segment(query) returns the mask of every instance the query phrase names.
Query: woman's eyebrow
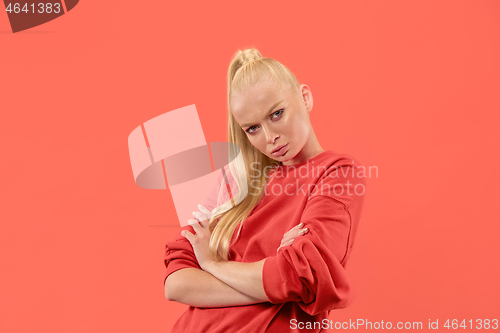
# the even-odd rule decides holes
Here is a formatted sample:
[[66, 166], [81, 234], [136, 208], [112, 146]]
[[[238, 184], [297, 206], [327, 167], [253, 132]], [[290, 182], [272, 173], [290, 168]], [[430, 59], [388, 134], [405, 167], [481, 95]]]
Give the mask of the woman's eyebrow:
[[[267, 117], [268, 112], [269, 113], [279, 104], [284, 101], [284, 99], [280, 101], [279, 101], [272, 106], [269, 110], [270, 111], [267, 111], [265, 115], [266, 115], [264, 118]], [[253, 124], [243, 124], [241, 127], [243, 128], [244, 127], [250, 126]]]

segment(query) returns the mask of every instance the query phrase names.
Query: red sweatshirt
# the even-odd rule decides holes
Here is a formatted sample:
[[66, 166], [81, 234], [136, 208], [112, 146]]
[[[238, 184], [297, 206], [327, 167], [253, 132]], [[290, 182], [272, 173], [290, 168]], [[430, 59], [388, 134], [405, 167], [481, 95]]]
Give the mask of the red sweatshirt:
[[[263, 269], [263, 284], [265, 292], [270, 301], [250, 305], [215, 308], [204, 308], [190, 307], [176, 322], [171, 332], [206, 332], [211, 333], [242, 332], [325, 332], [331, 327], [328, 320], [330, 310], [347, 307], [354, 299], [354, 293], [345, 269], [346, 263], [351, 253], [363, 206], [366, 182], [364, 169], [354, 156], [327, 150], [312, 158], [292, 166], [279, 166], [267, 184], [264, 197], [241, 226], [240, 236], [235, 240], [238, 229], [234, 233], [229, 253], [231, 260], [242, 262], [255, 262], [266, 258]], [[167, 242], [164, 260], [166, 267], [166, 276], [180, 269], [190, 267], [200, 269], [191, 244], [179, 232], [175, 240]], [[297, 237], [291, 245], [283, 247], [276, 253], [284, 234], [301, 222], [308, 228], [307, 234]], [[191, 225], [182, 228], [196, 234]]]

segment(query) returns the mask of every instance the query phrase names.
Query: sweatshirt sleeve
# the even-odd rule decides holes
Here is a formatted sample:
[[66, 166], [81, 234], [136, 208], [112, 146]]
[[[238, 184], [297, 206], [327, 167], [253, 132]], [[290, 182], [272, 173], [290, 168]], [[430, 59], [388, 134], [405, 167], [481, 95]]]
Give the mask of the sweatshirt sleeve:
[[360, 184], [364, 185], [366, 180], [348, 176], [342, 176], [338, 178], [325, 179], [325, 183], [331, 185], [340, 184], [349, 186], [343, 189], [350, 188], [350, 195], [340, 192], [338, 185], [337, 192], [323, 193], [310, 196], [306, 203], [301, 220], [308, 229], [308, 233], [296, 238], [292, 245], [282, 247], [276, 255], [265, 259], [263, 270], [263, 285], [270, 302], [274, 304], [292, 301], [298, 302], [300, 307], [308, 314], [315, 315], [321, 312], [346, 307], [353, 301], [355, 295], [345, 268], [346, 262], [350, 254], [360, 217], [364, 198], [364, 186], [362, 194], [358, 185], [358, 194], [353, 194], [353, 186]]
[[165, 284], [167, 277], [172, 273], [180, 269], [185, 268], [196, 268], [201, 269], [194, 253], [192, 246], [188, 240], [180, 234], [182, 230], [187, 230], [194, 234], [196, 234], [192, 226], [189, 225], [181, 228], [174, 240], [167, 242], [165, 248], [164, 263], [166, 267], [166, 271], [165, 276], [163, 283]]

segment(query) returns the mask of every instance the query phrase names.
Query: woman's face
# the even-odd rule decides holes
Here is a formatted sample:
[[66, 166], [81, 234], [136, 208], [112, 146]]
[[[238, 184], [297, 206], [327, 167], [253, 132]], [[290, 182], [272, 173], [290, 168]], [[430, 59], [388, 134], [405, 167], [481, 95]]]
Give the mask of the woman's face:
[[[231, 110], [236, 121], [246, 133], [247, 137], [253, 146], [267, 156], [275, 160], [280, 161], [285, 165], [291, 165], [296, 164], [311, 157], [312, 150], [318, 148], [309, 144], [311, 137], [315, 137], [310, 122], [309, 113], [312, 108], [312, 95], [309, 87], [305, 85], [300, 86], [300, 96], [293, 95], [289, 88], [280, 89], [266, 81], [261, 81], [245, 91], [232, 96], [231, 103]], [[283, 149], [275, 150], [283, 146]]]

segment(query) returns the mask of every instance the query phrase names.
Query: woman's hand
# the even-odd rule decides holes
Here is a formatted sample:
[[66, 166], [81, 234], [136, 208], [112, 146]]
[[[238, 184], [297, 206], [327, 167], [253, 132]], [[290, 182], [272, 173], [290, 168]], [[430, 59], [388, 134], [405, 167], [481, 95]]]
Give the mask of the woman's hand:
[[206, 271], [206, 267], [214, 261], [210, 255], [209, 250], [209, 244], [211, 233], [209, 229], [209, 221], [211, 217], [211, 212], [205, 207], [201, 205], [197, 205], [200, 211], [193, 212], [193, 216], [197, 219], [191, 219], [187, 221], [193, 228], [196, 234], [193, 234], [187, 230], [182, 230], [181, 235], [188, 239], [192, 246], [196, 257], [199, 264], [202, 269]]
[[281, 247], [285, 246], [290, 245], [293, 243], [294, 239], [298, 237], [307, 233], [308, 232], [308, 228], [300, 229], [303, 225], [302, 221], [300, 224], [294, 227], [284, 234], [284, 236], [281, 242], [280, 247], [278, 247], [277, 252], [278, 252]]

